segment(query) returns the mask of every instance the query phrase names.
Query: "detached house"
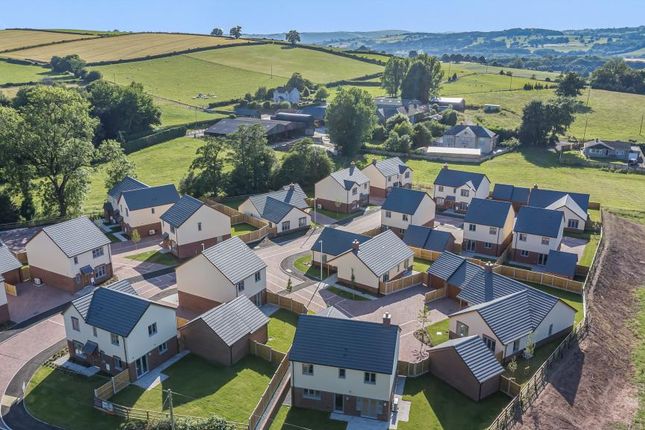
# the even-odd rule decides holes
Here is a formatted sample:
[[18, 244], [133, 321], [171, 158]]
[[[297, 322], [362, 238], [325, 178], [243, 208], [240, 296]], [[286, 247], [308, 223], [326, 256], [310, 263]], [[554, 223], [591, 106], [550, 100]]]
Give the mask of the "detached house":
[[464, 125], [463, 124], [453, 126], [446, 131], [437, 146], [460, 148], [479, 149], [482, 155], [491, 153], [497, 144], [498, 135], [484, 127], [479, 125]]
[[112, 267], [110, 241], [100, 229], [86, 217], [81, 217], [45, 227], [32, 238], [26, 245], [31, 275], [35, 282], [41, 281], [51, 286], [73, 293], [90, 284], [102, 282], [112, 276]]
[[643, 153], [639, 146], [630, 142], [616, 141], [602, 141], [597, 139], [593, 141], [585, 142], [583, 152], [586, 157], [591, 158], [596, 158], [623, 161], [629, 163], [638, 163], [643, 161]]
[[322, 263], [324, 268], [332, 268], [328, 261], [345, 252], [353, 248], [352, 247], [355, 240], [360, 244], [365, 242], [371, 239], [371, 237], [329, 227], [324, 227], [317, 240], [311, 245], [312, 257], [312, 265], [318, 266]]
[[344, 213], [351, 213], [369, 204], [370, 182], [368, 177], [361, 172], [353, 162], [350, 167], [332, 173], [315, 184], [315, 203], [321, 208], [332, 211], [336, 211]]
[[130, 190], [122, 192], [119, 198], [118, 203], [121, 220], [122, 229], [126, 234], [130, 234], [136, 229], [141, 237], [160, 234], [161, 230], [161, 215], [165, 212], [181, 198], [173, 184]]
[[411, 168], [407, 166], [404, 162], [397, 157], [387, 159], [379, 161], [375, 160], [361, 171], [369, 178], [370, 186], [370, 196], [375, 197], [386, 197], [391, 190], [396, 187], [410, 188], [413, 180], [413, 172]]
[[298, 184], [292, 184], [284, 187], [280, 190], [273, 192], [249, 197], [239, 206], [238, 211], [250, 216], [267, 221], [271, 227], [275, 226], [278, 234], [291, 232], [303, 229], [308, 229], [311, 222], [311, 215], [304, 210], [309, 206], [306, 200], [307, 196]]
[[125, 178], [113, 186], [108, 192], [107, 200], [104, 206], [104, 216], [107, 221], [116, 223], [120, 222], [120, 212], [118, 202], [119, 198], [123, 192], [143, 188], [148, 188], [148, 185], [136, 179], [129, 176], [126, 176]]
[[380, 284], [399, 277], [410, 271], [413, 265], [413, 251], [393, 232], [388, 230], [362, 243], [357, 240], [353, 242], [351, 249], [344, 252], [332, 259], [328, 260], [329, 264], [337, 268], [338, 282], [364, 290], [375, 294], [379, 292]]
[[463, 230], [463, 249], [468, 252], [494, 256], [500, 256], [511, 242], [515, 217], [515, 212], [512, 207], [511, 203], [492, 200], [475, 198], [471, 201], [464, 219]]
[[201, 201], [185, 194], [160, 217], [162, 236], [165, 244], [177, 258], [187, 258], [195, 255], [207, 248], [231, 237], [231, 230], [230, 217], [208, 206]]
[[576, 231], [584, 231], [588, 217], [587, 213], [589, 205], [589, 194], [573, 193], [552, 190], [540, 189], [535, 185], [531, 190], [528, 205], [551, 210], [559, 211], [564, 214], [565, 224], [565, 229]]
[[449, 169], [445, 164], [434, 181], [434, 198], [439, 209], [453, 209], [459, 212], [466, 212], [470, 203], [474, 198], [485, 199], [489, 196], [490, 182], [486, 175]]
[[2, 277], [6, 283], [15, 285], [21, 281], [20, 269], [23, 266], [13, 253], [7, 246], [7, 245], [0, 240], [0, 277]]
[[491, 197], [494, 200], [511, 202], [516, 213], [520, 207], [528, 205], [529, 196], [531, 190], [528, 188], [515, 186], [506, 184], [495, 184]]
[[377, 323], [340, 318], [300, 315], [293, 344], [288, 357], [291, 363], [292, 405], [296, 407], [370, 418], [389, 421], [392, 408], [397, 371], [399, 347], [399, 327], [391, 324], [389, 314], [385, 314], [383, 323]]
[[232, 237], [205, 250], [176, 269], [179, 306], [193, 312], [202, 313], [219, 305], [230, 301], [241, 295], [247, 296], [254, 303], [259, 306], [265, 303], [266, 289], [266, 265], [239, 237]]
[[559, 250], [562, 240], [565, 223], [563, 212], [552, 210], [539, 208], [528, 206], [520, 208], [515, 224], [512, 245], [512, 259], [521, 263], [543, 265], [547, 264], [549, 252], [552, 250]]
[[382, 229], [390, 229], [402, 237], [410, 225], [431, 227], [434, 225], [435, 211], [436, 206], [434, 201], [426, 192], [404, 188], [394, 188], [388, 195], [381, 209], [381, 225]]
[[131, 382], [136, 380], [176, 354], [178, 350], [175, 309], [168, 305], [164, 305], [138, 296], [128, 281], [120, 281], [105, 287], [99, 287], [90, 293], [72, 301], [63, 313], [67, 342], [71, 358], [89, 365], [99, 367], [103, 372], [113, 375], [128, 369]]
[[276, 103], [284, 102], [284, 101], [288, 102], [292, 104], [298, 104], [300, 101], [300, 91], [296, 88], [289, 89], [282, 87], [273, 90], [273, 101]]

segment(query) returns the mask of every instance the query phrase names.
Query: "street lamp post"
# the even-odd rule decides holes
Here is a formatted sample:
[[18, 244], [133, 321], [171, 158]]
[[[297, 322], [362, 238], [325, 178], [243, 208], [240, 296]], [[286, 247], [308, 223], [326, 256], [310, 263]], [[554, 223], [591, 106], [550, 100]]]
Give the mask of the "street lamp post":
[[321, 283], [323, 280], [323, 241], [321, 240], [319, 241], [320, 245], [320, 277]]

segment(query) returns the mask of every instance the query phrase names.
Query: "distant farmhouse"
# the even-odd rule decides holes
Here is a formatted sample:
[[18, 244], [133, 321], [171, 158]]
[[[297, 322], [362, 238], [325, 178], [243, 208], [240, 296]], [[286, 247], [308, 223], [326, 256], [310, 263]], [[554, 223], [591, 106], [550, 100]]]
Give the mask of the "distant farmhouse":
[[596, 158], [622, 161], [632, 163], [642, 163], [644, 158], [641, 148], [637, 145], [628, 142], [616, 141], [602, 141], [597, 139], [586, 143], [585, 141], [583, 151], [584, 155], [589, 158]]
[[477, 125], [455, 125], [446, 131], [441, 139], [436, 144], [441, 147], [458, 148], [479, 149], [481, 154], [487, 154], [491, 153], [497, 144], [498, 139], [498, 135], [483, 126]]
[[455, 110], [463, 112], [466, 106], [465, 98], [451, 97], [439, 97], [437, 98], [433, 98], [430, 102], [431, 105], [437, 104], [441, 110], [451, 108]]
[[300, 91], [296, 88], [289, 89], [282, 87], [276, 88], [273, 92], [273, 101], [276, 103], [284, 102], [288, 102], [292, 104], [298, 104], [300, 101]]

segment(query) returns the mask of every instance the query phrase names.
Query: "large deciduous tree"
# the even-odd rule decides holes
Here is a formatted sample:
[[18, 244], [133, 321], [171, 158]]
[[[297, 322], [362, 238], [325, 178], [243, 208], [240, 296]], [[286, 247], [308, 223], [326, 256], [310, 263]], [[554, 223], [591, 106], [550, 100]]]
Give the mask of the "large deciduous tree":
[[229, 31], [230, 36], [235, 37], [233, 38], [238, 39], [240, 38], [242, 33], [241, 34], [242, 27], [238, 25], [231, 28]]
[[556, 140], [558, 135], [563, 134], [568, 128], [574, 120], [575, 103], [572, 99], [561, 98], [561, 99], [549, 101], [545, 103], [540, 100], [533, 100], [526, 105], [523, 110], [522, 121], [518, 133], [521, 144], [522, 143], [534, 145], [546, 145]]
[[394, 56], [389, 59], [385, 67], [382, 78], [381, 85], [391, 97], [397, 96], [402, 83], [408, 69], [408, 60], [403, 58]]
[[341, 87], [338, 92], [334, 100], [329, 105], [326, 111], [326, 122], [329, 133], [331, 139], [343, 153], [344, 155], [351, 156], [355, 155], [359, 150], [363, 143], [371, 138], [372, 131], [376, 124], [375, 105], [369, 93], [361, 89], [356, 87], [345, 89]]
[[323, 149], [314, 147], [312, 139], [306, 138], [295, 144], [283, 159], [278, 178], [280, 185], [291, 183], [298, 183], [303, 186], [312, 185], [321, 179], [329, 175], [333, 168], [333, 164], [327, 153]]
[[210, 34], [213, 36], [223, 36], [223, 30], [220, 28], [214, 27]]
[[98, 148], [99, 161], [104, 162], [106, 175], [105, 185], [108, 190], [121, 181], [127, 176], [135, 177], [135, 164], [126, 155], [120, 143], [114, 140], [106, 140]]
[[248, 194], [264, 192], [270, 189], [278, 163], [274, 150], [267, 146], [267, 139], [265, 130], [259, 125], [243, 126], [229, 138], [232, 151], [228, 159], [233, 166], [230, 177], [228, 194], [233, 195]]
[[557, 88], [555, 92], [557, 96], [564, 97], [575, 97], [580, 95], [582, 90], [585, 86], [585, 80], [576, 73], [574, 72], [567, 72], [562, 78], [559, 82]]
[[226, 159], [226, 151], [229, 146], [225, 138], [217, 137], [204, 137], [204, 145], [197, 149], [197, 155], [191, 164], [190, 169], [187, 175], [182, 181], [180, 185], [180, 191], [185, 194], [189, 194], [195, 197], [199, 197], [207, 195], [216, 197], [224, 192], [227, 187], [228, 178], [224, 171], [224, 167]]
[[401, 84], [401, 97], [405, 99], [417, 99], [426, 103], [433, 97], [437, 95], [443, 75], [440, 62], [437, 57], [421, 54], [413, 59]]
[[293, 46], [294, 46], [299, 42], [301, 41], [300, 35], [298, 31], [294, 30], [291, 30], [287, 33], [286, 34], [285, 39]]

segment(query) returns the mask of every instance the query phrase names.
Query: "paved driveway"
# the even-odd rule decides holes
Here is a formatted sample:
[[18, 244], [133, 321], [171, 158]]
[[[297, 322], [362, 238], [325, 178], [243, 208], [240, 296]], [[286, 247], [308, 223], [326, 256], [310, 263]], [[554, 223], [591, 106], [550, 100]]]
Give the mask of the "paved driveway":
[[564, 235], [561, 244], [561, 251], [573, 253], [578, 255], [578, 261], [582, 258], [585, 248], [588, 242], [584, 239], [565, 236]]
[[19, 323], [63, 304], [72, 300], [75, 296], [60, 289], [47, 285], [36, 286], [31, 282], [24, 282], [17, 285], [18, 296], [7, 295], [7, 300], [12, 321]]

